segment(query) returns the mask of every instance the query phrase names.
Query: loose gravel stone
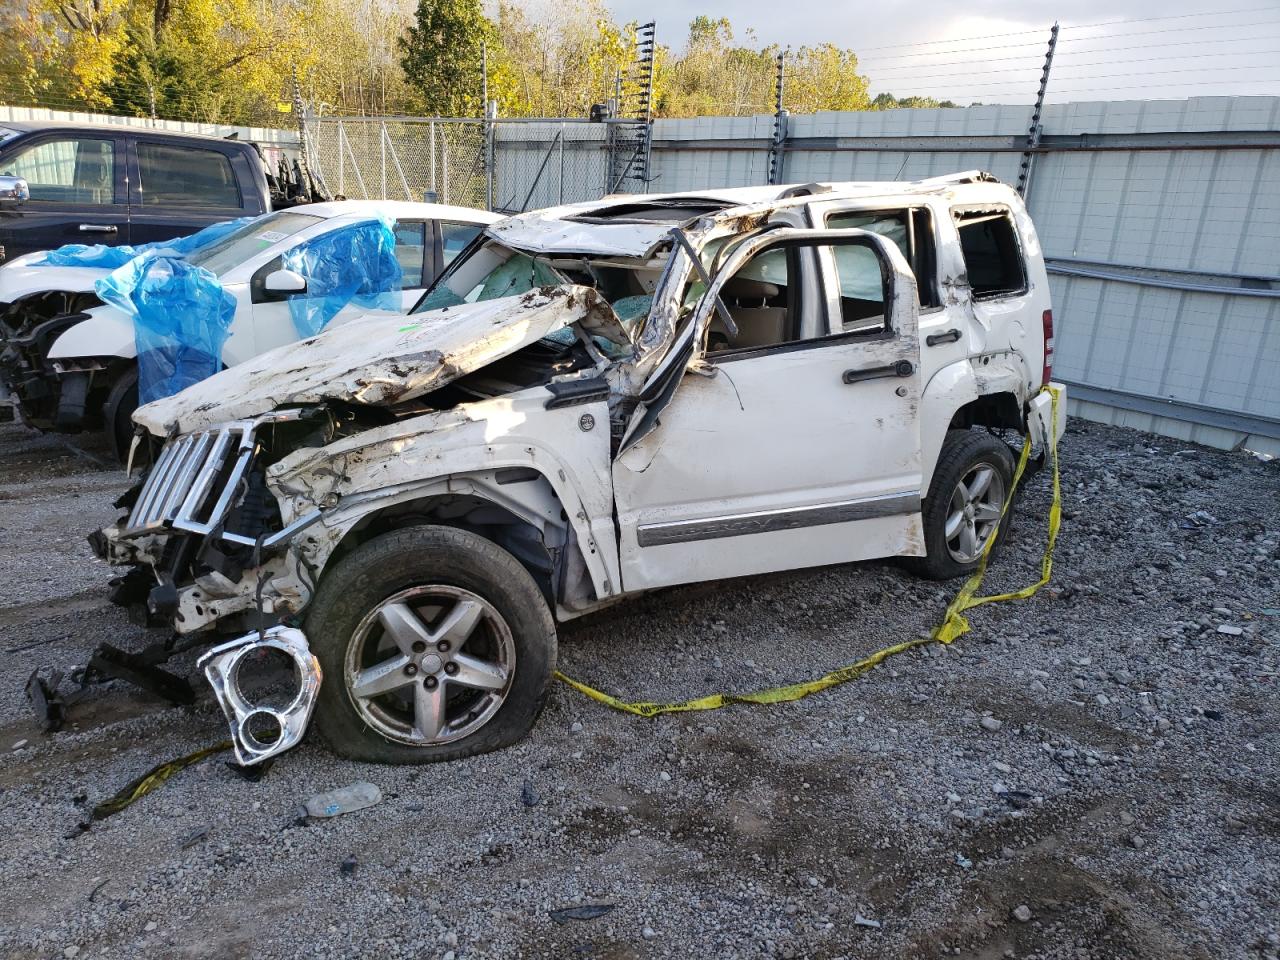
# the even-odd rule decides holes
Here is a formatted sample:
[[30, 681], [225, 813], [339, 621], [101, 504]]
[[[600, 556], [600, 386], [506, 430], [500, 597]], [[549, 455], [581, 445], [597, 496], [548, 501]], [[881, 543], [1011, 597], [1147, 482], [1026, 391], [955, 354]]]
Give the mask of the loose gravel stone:
[[[1212, 957], [1216, 960], [1276, 960], [1280, 946], [1277, 810], [1280, 643], [1274, 584], [1280, 581], [1280, 463], [1073, 420], [1062, 448], [1063, 522], [1051, 584], [1031, 599], [970, 610], [970, 634], [897, 657], [858, 680], [793, 703], [640, 719], [612, 712], [554, 683], [532, 736], [504, 751], [426, 767], [385, 767], [340, 760], [313, 734], [250, 784], [215, 758], [187, 768], [121, 813], [81, 831], [93, 805], [155, 766], [226, 737], [225, 723], [194, 666], [195, 650], [168, 663], [200, 690], [196, 705], [176, 710], [121, 682], [90, 687], [59, 734], [46, 735], [34, 722], [22, 688], [33, 669], [71, 671], [102, 638], [133, 651], [156, 639], [105, 600], [113, 571], [90, 554], [83, 535], [114, 516], [121, 474], [20, 426], [0, 427], [0, 743], [27, 746], [0, 752], [0, 830], [6, 841], [0, 956], [184, 957], [424, 957], [468, 960], [588, 954], [652, 960], [685, 956], [898, 958], [919, 953], [1073, 960], [1110, 957]], [[918, 581], [892, 562], [834, 566], [660, 591], [560, 627], [559, 668], [627, 699], [679, 700], [717, 690], [748, 691], [812, 678], [932, 628], [958, 585]], [[1017, 589], [1039, 576], [1050, 476], [1028, 477], [1006, 549], [991, 563], [983, 593]], [[376, 784], [383, 802], [335, 819], [297, 826], [298, 801], [358, 781]], [[549, 911], [601, 904], [612, 911], [559, 925]], [[360, 867], [344, 877], [339, 865], [354, 852]], [[1024, 921], [1014, 910], [1052, 904]]]

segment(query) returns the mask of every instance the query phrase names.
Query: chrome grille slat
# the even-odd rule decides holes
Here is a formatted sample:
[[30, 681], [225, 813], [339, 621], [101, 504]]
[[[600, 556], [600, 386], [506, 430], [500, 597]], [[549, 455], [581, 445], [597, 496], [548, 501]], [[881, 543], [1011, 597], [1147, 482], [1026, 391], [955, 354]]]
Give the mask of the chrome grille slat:
[[197, 436], [179, 465], [175, 470], [166, 499], [166, 507], [164, 515], [160, 518], [161, 522], [172, 521], [180, 513], [199, 470], [204, 464], [210, 446], [215, 442], [216, 436], [211, 434], [202, 434]]
[[229, 431], [222, 431], [216, 436], [211, 453], [203, 461], [203, 465], [181, 506], [180, 513], [186, 516], [194, 517], [207, 496], [212, 485], [223, 465], [233, 438]]
[[129, 523], [130, 528], [145, 526], [150, 515], [152, 505], [163, 487], [156, 480], [163, 471], [167, 469], [168, 464], [177, 453], [176, 445], [170, 444], [165, 446], [153, 468], [150, 476], [132, 511]]
[[[251, 460], [254, 448], [251, 423], [238, 422], [221, 429], [183, 436], [166, 444], [149, 476], [121, 535], [126, 537], [158, 532], [169, 529], [206, 534], [219, 524], [230, 508], [241, 479]], [[223, 475], [230, 456], [237, 458], [211, 506], [215, 485]]]
[[186, 458], [194, 440], [193, 436], [180, 438], [176, 443], [175, 455], [168, 462], [164, 470], [157, 479], [158, 494], [145, 520], [149, 524], [156, 524], [162, 521], [167, 504], [168, 495], [172, 480], [181, 464]]

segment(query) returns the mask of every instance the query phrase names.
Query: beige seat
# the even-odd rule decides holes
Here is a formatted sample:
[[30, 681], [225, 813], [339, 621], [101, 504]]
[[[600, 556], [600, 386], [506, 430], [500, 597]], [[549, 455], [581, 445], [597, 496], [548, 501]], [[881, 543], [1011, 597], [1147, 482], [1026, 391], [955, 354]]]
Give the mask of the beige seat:
[[709, 349], [713, 350], [766, 346], [784, 342], [792, 338], [788, 334], [788, 311], [786, 287], [741, 276], [736, 276], [723, 285], [721, 296], [738, 329], [736, 335], [730, 334], [718, 316], [714, 317], [709, 328]]

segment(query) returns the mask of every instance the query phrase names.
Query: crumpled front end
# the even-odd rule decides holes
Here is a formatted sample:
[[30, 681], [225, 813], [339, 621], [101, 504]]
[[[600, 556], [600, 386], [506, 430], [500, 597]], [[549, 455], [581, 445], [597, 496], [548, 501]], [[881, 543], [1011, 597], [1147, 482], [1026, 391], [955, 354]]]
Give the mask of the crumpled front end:
[[266, 485], [266, 469], [282, 450], [293, 450], [296, 444], [325, 443], [334, 435], [333, 418], [322, 408], [284, 410], [187, 434], [166, 442], [143, 478], [116, 503], [129, 511], [116, 522], [89, 537], [99, 557], [131, 569], [115, 582], [114, 601], [133, 610], [149, 625], [170, 624], [179, 635], [216, 629], [220, 632], [259, 628], [301, 611], [310, 598], [310, 580], [287, 548], [293, 537], [320, 517], [318, 507], [302, 516], [287, 516]]
[[[285, 410], [176, 437], [165, 444], [142, 479], [116, 503], [128, 513], [89, 538], [98, 556], [128, 570], [114, 581], [113, 599], [149, 626], [167, 626], [186, 638], [182, 647], [239, 631], [245, 635], [210, 648], [199, 662], [228, 721], [236, 756], [242, 765], [257, 764], [297, 744], [305, 733], [321, 683], [320, 667], [292, 618], [308, 604], [315, 580], [290, 546], [296, 535], [320, 518], [319, 506], [293, 517], [266, 486], [266, 469], [283, 453], [310, 444], [322, 445], [341, 433], [332, 412], [321, 407]], [[288, 696], [261, 699], [261, 684], [246, 679], [274, 655], [291, 678]]]
[[108, 365], [100, 358], [86, 358], [73, 362], [56, 363], [48, 357], [53, 343], [67, 330], [88, 318], [87, 310], [102, 303], [93, 292], [47, 290], [0, 304], [0, 376], [16, 397], [24, 419], [33, 426], [71, 430], [81, 429], [87, 411], [93, 409], [92, 398]]

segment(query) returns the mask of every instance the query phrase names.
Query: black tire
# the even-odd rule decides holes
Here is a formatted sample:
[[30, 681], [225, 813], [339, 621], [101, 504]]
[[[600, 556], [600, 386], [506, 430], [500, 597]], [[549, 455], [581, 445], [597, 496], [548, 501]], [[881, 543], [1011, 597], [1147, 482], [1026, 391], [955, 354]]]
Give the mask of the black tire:
[[[389, 532], [361, 545], [326, 573], [306, 616], [306, 634], [324, 673], [314, 723], [336, 753], [351, 759], [388, 764], [418, 764], [455, 759], [507, 747], [526, 736], [543, 706], [556, 661], [557, 643], [555, 624], [548, 605], [532, 576], [510, 553], [471, 532], [451, 527], [420, 525]], [[410, 744], [393, 739], [368, 723], [357, 709], [346, 679], [346, 658], [363, 620], [380, 604], [402, 591], [427, 584], [446, 585], [476, 594], [501, 615], [514, 643], [514, 665], [504, 701], [482, 727], [462, 739], [438, 744]]]
[[112, 386], [103, 407], [103, 422], [110, 439], [113, 452], [118, 461], [123, 464], [127, 462], [135, 428], [131, 415], [139, 407], [138, 370], [136, 364], [130, 364], [120, 375]]
[[[954, 430], [947, 433], [932, 479], [928, 495], [923, 507], [924, 536], [927, 553], [925, 557], [908, 558], [907, 567], [922, 577], [937, 580], [948, 580], [972, 574], [979, 567], [980, 559], [962, 562], [952, 555], [946, 536], [946, 525], [951, 509], [951, 498], [961, 480], [979, 465], [985, 464], [993, 467], [1000, 478], [1005, 496], [1011, 486], [1015, 465], [1013, 454], [1006, 443], [986, 432]], [[993, 557], [1009, 535], [1011, 517], [1007, 514], [999, 525], [992, 551]]]

